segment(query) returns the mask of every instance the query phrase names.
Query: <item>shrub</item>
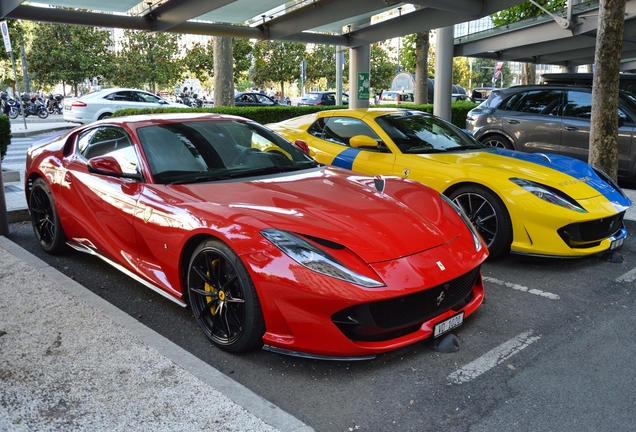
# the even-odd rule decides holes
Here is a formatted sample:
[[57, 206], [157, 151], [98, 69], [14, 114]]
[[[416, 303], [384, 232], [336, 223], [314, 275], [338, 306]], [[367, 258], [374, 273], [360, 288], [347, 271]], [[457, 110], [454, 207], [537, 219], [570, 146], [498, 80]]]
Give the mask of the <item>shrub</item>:
[[[206, 108], [168, 108], [146, 109], [131, 109], [119, 110], [114, 113], [113, 117], [132, 115], [144, 115], [162, 113], [214, 113], [241, 116], [252, 120], [262, 124], [275, 123], [283, 121], [291, 118], [314, 113], [318, 111], [346, 108], [346, 106], [275, 106], [273, 107], [228, 107]], [[454, 102], [452, 105], [452, 115], [451, 122], [461, 128], [465, 128], [465, 124], [467, 112], [477, 105], [469, 102]], [[424, 112], [433, 113], [433, 104], [425, 105], [382, 105], [383, 108], [400, 108], [424, 111]]]
[[11, 142], [12, 137], [11, 132], [10, 121], [7, 115], [3, 114], [0, 114], [0, 162], [6, 154], [8, 146]]

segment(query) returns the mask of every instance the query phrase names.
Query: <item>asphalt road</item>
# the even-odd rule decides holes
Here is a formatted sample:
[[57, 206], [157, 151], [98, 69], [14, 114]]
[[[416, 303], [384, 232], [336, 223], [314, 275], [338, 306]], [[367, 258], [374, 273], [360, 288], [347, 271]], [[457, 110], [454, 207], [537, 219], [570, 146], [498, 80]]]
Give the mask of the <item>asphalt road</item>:
[[[423, 343], [364, 362], [332, 362], [293, 358], [259, 350], [243, 355], [226, 354], [212, 346], [199, 329], [189, 309], [183, 309], [111, 268], [97, 258], [76, 252], [53, 258], [40, 251], [28, 223], [10, 225], [10, 239], [148, 326], [319, 431], [485, 431], [504, 430], [527, 431], [568, 431], [633, 430], [633, 408], [636, 403], [636, 377], [632, 372], [636, 350], [634, 322], [636, 275], [636, 239], [629, 237], [620, 251], [624, 262], [612, 263], [600, 257], [571, 260], [526, 260], [511, 256], [484, 264], [483, 273], [486, 279], [487, 302], [454, 333], [461, 342], [461, 350], [451, 354], [433, 351]], [[636, 222], [627, 221], [629, 232], [636, 232]]]

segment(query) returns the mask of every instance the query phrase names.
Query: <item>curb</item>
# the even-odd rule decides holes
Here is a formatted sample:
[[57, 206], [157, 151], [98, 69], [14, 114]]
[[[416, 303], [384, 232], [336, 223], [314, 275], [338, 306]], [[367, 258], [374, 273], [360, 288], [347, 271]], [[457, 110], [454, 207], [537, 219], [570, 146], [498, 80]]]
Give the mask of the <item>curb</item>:
[[65, 125], [63, 124], [58, 127], [51, 127], [44, 130], [37, 130], [15, 131], [11, 132], [12, 137], [21, 138], [42, 134], [48, 132], [58, 130], [62, 130], [71, 129], [79, 125]]

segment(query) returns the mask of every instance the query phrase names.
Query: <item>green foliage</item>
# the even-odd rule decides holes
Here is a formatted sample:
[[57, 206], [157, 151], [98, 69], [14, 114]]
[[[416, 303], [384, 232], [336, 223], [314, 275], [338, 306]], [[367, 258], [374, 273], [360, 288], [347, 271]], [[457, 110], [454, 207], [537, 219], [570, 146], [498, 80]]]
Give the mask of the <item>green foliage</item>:
[[252, 78], [256, 86], [263, 87], [268, 87], [267, 84], [280, 83], [282, 93], [284, 94], [284, 83], [299, 80], [300, 70], [300, 62], [306, 55], [304, 43], [292, 42], [268, 41], [257, 44], [254, 48], [254, 62]]
[[214, 57], [213, 44], [211, 41], [204, 46], [198, 43], [187, 49], [183, 60], [190, 73], [190, 76], [199, 79], [202, 83], [210, 79], [214, 76]]
[[[275, 123], [296, 117], [309, 114], [320, 111], [347, 108], [344, 106], [277, 106], [273, 107], [225, 107], [193, 109], [185, 108], [130, 109], [120, 110], [116, 111], [112, 117], [119, 117], [131, 115], [148, 115], [164, 113], [212, 113], [232, 115], [248, 118], [261, 124]], [[451, 122], [462, 129], [465, 128], [465, 124], [468, 111], [476, 106], [474, 102], [452, 102]], [[429, 113], [433, 112], [433, 104], [427, 104], [425, 105], [408, 105], [407, 109], [423, 111]], [[405, 105], [383, 105], [382, 108], [400, 108], [405, 109]]]
[[74, 25], [42, 23], [37, 23], [35, 27], [30, 51], [28, 55], [29, 71], [37, 78], [37, 82], [47, 85], [54, 85], [61, 82], [76, 86], [86, 80], [98, 76], [108, 76], [112, 66], [112, 54], [110, 53], [111, 39], [108, 31], [93, 27]]
[[11, 133], [10, 121], [7, 115], [3, 114], [0, 114], [0, 160], [2, 160], [6, 154], [8, 146], [10, 145], [12, 136]]
[[396, 73], [397, 67], [397, 63], [392, 58], [392, 49], [387, 42], [373, 43], [370, 49], [370, 86], [375, 90], [381, 90], [390, 88], [392, 80]]
[[[403, 48], [401, 54], [401, 60], [402, 70], [408, 72], [415, 73], [416, 67], [416, 42], [417, 34], [412, 34], [402, 38]], [[429, 75], [429, 78], [434, 78], [435, 62], [435, 52], [434, 45], [429, 44], [428, 54], [427, 59]]]
[[137, 31], [125, 30], [121, 49], [116, 58], [116, 68], [113, 75], [113, 82], [118, 85], [139, 88], [149, 88], [154, 93], [159, 88], [172, 88], [175, 82], [179, 81], [184, 62], [176, 57], [179, 52], [179, 36], [171, 33], [159, 32], [151, 34], [144, 31]]
[[[544, 14], [544, 12], [527, 0], [526, 2], [520, 4], [509, 8], [492, 15], [491, 16], [492, 21], [495, 26], [502, 26]], [[551, 12], [564, 9], [567, 5], [567, 0], [537, 0], [536, 2], [542, 6], [547, 10]]]
[[501, 78], [498, 78], [495, 84], [493, 85], [492, 79], [495, 72], [496, 62], [495, 60], [481, 59], [475, 59], [473, 66], [473, 81], [474, 86], [494, 87], [508, 87], [512, 85], [513, 77], [507, 62], [504, 62], [502, 70], [504, 81], [503, 86], [501, 84]]

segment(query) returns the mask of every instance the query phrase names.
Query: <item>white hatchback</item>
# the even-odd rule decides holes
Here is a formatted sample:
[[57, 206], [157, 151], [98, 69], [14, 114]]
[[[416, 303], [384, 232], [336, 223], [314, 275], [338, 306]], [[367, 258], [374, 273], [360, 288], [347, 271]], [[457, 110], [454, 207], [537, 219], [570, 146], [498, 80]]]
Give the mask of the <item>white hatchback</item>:
[[118, 88], [111, 88], [93, 92], [83, 95], [78, 98], [70, 98], [66, 99], [63, 113], [64, 120], [77, 123], [87, 123], [110, 117], [115, 111], [128, 108], [158, 108], [162, 107], [185, 108], [189, 106], [179, 103], [171, 102], [158, 96], [148, 92], [136, 89]]

